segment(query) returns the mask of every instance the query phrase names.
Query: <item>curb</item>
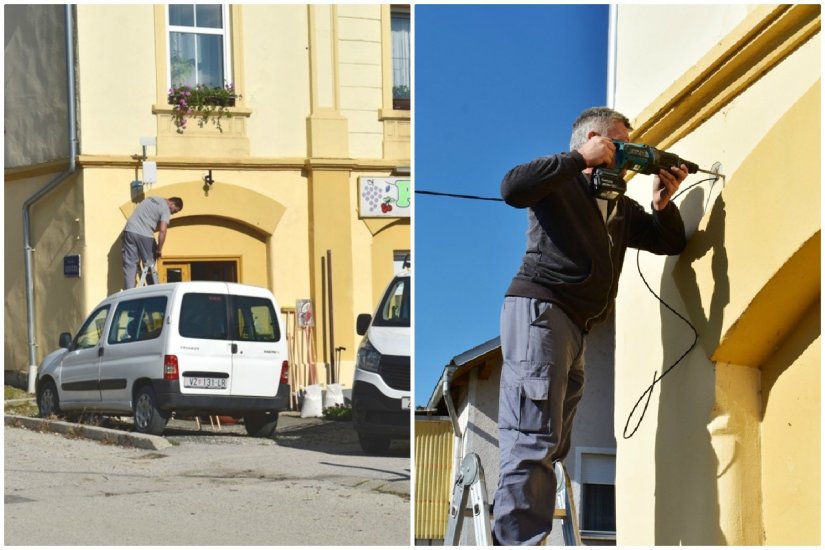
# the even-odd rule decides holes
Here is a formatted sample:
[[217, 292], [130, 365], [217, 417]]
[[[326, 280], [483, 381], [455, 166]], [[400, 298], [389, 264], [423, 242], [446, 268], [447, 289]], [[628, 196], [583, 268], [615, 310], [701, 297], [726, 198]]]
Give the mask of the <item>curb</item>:
[[171, 442], [160, 436], [142, 434], [113, 429], [79, 424], [62, 421], [5, 414], [3, 423], [8, 426], [27, 428], [36, 431], [56, 433], [72, 437], [78, 437], [115, 445], [133, 447], [142, 449], [159, 450], [172, 446]]

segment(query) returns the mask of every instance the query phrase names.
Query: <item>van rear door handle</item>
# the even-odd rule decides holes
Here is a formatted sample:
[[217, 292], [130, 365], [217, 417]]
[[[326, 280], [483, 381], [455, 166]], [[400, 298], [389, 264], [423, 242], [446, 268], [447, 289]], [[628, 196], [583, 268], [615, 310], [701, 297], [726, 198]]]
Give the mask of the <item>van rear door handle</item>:
[[234, 354], [238, 353], [238, 347], [236, 343], [232, 343], [231, 346], [231, 353]]
[[98, 357], [102, 357], [104, 354], [104, 348], [100, 347], [99, 349], [98, 347]]

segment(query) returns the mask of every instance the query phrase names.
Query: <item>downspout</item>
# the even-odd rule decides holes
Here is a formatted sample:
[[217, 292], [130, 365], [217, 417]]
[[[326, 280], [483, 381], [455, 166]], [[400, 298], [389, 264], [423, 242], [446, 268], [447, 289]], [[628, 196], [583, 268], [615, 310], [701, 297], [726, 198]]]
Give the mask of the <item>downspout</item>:
[[616, 78], [617, 42], [618, 5], [614, 4], [609, 4], [608, 49], [607, 94], [606, 101], [606, 105], [611, 108], [615, 108]]
[[452, 374], [449, 369], [445, 369], [442, 384], [442, 392], [443, 396], [453, 428], [454, 434], [453, 467], [452, 472], [454, 477], [459, 470], [463, 459], [463, 436], [458, 417], [452, 398], [450, 391], [450, 385]]
[[28, 393], [35, 393], [37, 374], [34, 299], [34, 288], [32, 264], [31, 226], [30, 213], [31, 207], [69, 177], [76, 171], [76, 159], [78, 148], [77, 136], [76, 97], [75, 85], [74, 28], [73, 5], [67, 4], [65, 8], [66, 34], [66, 49], [68, 113], [69, 161], [68, 168], [58, 175], [24, 202], [22, 215], [23, 219], [23, 231], [25, 259], [24, 264], [26, 291], [26, 304], [28, 339]]

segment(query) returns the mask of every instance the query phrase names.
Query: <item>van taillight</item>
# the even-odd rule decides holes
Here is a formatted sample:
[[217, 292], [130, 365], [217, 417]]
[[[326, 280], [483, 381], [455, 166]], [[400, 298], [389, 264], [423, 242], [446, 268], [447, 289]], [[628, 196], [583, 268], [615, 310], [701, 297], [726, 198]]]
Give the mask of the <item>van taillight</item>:
[[284, 360], [282, 364], [282, 367], [280, 379], [280, 384], [288, 384], [288, 372], [289, 368], [288, 361]]
[[178, 360], [176, 355], [164, 355], [164, 363], [163, 376], [164, 380], [178, 380], [179, 378]]

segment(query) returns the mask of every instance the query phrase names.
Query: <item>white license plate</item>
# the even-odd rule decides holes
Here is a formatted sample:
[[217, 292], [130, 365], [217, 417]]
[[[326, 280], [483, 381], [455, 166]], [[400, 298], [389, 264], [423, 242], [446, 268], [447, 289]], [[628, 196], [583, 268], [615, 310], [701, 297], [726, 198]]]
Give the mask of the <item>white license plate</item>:
[[196, 377], [184, 377], [184, 386], [188, 388], [211, 389], [227, 389], [227, 378]]
[[402, 397], [401, 400], [401, 408], [405, 410], [409, 410], [410, 408], [410, 398], [408, 397]]

